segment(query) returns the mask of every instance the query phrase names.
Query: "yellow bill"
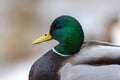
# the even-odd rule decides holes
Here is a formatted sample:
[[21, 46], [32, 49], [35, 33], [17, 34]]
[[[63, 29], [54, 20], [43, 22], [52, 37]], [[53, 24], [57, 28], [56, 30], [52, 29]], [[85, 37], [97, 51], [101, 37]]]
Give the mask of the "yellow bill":
[[34, 40], [32, 44], [39, 44], [39, 43], [47, 41], [52, 39], [52, 35], [51, 37], [50, 32], [48, 32], [39, 38], [35, 40]]

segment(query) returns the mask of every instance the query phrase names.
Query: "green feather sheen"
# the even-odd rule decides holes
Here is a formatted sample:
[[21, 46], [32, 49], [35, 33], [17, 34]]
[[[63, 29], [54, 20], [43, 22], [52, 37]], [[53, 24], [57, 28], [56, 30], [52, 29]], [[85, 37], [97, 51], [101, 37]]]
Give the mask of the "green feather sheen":
[[62, 54], [68, 55], [72, 55], [76, 53], [80, 50], [81, 45], [83, 44], [84, 38], [84, 34], [81, 26], [77, 20], [73, 19], [71, 19], [73, 20], [69, 19], [69, 23], [64, 22], [60, 22], [63, 23], [60, 25], [64, 25], [62, 29], [58, 30], [56, 30], [54, 35], [57, 36], [57, 40], [59, 41], [59, 46], [58, 44], [55, 48], [56, 51]]

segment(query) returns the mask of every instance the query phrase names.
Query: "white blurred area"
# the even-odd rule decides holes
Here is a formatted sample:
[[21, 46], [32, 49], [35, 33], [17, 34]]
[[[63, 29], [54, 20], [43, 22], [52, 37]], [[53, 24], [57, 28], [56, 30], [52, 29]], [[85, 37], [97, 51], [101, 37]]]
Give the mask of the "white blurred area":
[[52, 41], [33, 46], [32, 43], [33, 40], [40, 36], [44, 33], [49, 30], [50, 25], [55, 18], [62, 15], [69, 15], [75, 17], [80, 22], [83, 27], [85, 34], [85, 40], [98, 40], [112, 42], [120, 45], [120, 35], [119, 37], [120, 31], [120, 11], [119, 6], [120, 0], [58, 0], [29, 0], [0, 0], [0, 80], [27, 80], [28, 76], [29, 70], [34, 61], [36, 60], [43, 54], [56, 44], [58, 44], [54, 40]]

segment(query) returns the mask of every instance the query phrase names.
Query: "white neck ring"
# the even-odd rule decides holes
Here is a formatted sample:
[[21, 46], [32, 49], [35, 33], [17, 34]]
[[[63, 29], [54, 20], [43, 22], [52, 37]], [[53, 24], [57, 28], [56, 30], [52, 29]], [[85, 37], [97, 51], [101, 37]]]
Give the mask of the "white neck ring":
[[53, 48], [51, 49], [56, 53], [61, 56], [68, 57], [72, 55], [68, 55], [62, 54], [58, 52]]

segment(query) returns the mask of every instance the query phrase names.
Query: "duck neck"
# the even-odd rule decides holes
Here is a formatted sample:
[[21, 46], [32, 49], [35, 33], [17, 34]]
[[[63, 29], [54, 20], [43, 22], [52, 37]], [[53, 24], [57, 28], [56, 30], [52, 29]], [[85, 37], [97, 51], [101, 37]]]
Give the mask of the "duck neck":
[[38, 60], [35, 62], [31, 69], [29, 76], [29, 80], [60, 80], [60, 75], [58, 73], [59, 69], [64, 65], [65, 61], [68, 57], [64, 57], [57, 54], [52, 50], [49, 51]]
[[55, 47], [54, 48], [56, 51], [63, 55], [71, 55], [76, 53], [79, 52], [79, 51], [84, 40], [82, 40], [84, 39], [76, 36], [73, 38], [71, 38], [61, 42]]

